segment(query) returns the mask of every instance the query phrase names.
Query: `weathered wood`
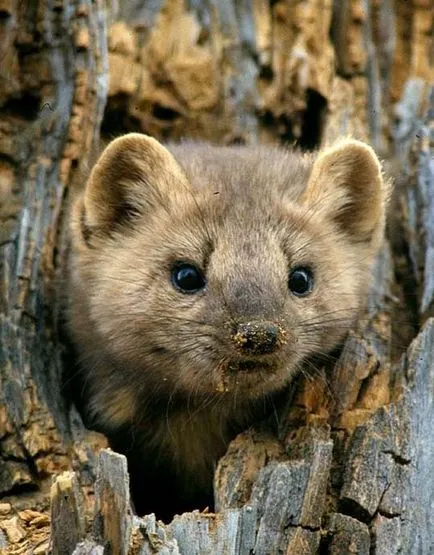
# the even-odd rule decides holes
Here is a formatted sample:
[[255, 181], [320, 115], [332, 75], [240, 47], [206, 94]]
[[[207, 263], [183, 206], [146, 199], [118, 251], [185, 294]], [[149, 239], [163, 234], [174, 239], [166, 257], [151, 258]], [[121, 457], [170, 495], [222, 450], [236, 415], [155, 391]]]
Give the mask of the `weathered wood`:
[[83, 542], [79, 543], [71, 555], [104, 555], [104, 548], [101, 546], [90, 540], [86, 540]]
[[104, 544], [106, 553], [116, 555], [123, 555], [128, 553], [131, 533], [132, 520], [129, 489], [129, 481], [125, 457], [111, 451], [103, 450], [99, 456], [98, 472], [95, 491], [96, 498], [95, 517], [95, 535]]
[[[421, 98], [415, 108], [407, 112], [400, 122], [402, 127], [414, 125], [413, 117], [418, 106], [426, 104], [429, 116], [427, 120], [417, 129], [417, 140], [407, 173], [410, 187], [404, 192], [405, 196], [402, 200], [405, 204], [406, 222], [404, 229], [409, 247], [409, 253], [413, 274], [418, 287], [417, 295], [418, 309], [422, 321], [429, 317], [434, 315], [434, 269], [434, 221], [432, 217], [434, 210], [434, 129], [433, 125], [434, 113], [434, 87], [431, 87], [426, 96]], [[404, 135], [403, 139], [404, 145], [406, 137]], [[428, 102], [422, 102], [426, 98]]]
[[[110, 129], [140, 129], [163, 139], [180, 137], [185, 135], [227, 143], [240, 142], [275, 141], [282, 138], [286, 141], [298, 141], [311, 147], [318, 144], [326, 103], [332, 89], [334, 52], [328, 36], [332, 12], [332, 1], [320, 2], [314, 0], [293, 6], [285, 2], [270, 3], [262, 0], [239, 2], [228, 0], [206, 3], [170, 0], [163, 5], [159, 1], [119, 8], [123, 23], [115, 23], [109, 34], [110, 62], [112, 69], [106, 118], [115, 125]], [[309, 108], [309, 103], [313, 104], [309, 126], [303, 119]], [[321, 17], [315, 17], [319, 9]]]
[[229, 507], [241, 507], [249, 501], [252, 487], [261, 469], [271, 460], [278, 461], [284, 457], [284, 449], [278, 439], [271, 434], [262, 434], [252, 430], [241, 434], [232, 441], [225, 456], [220, 460], [216, 470], [214, 481], [215, 499], [215, 510], [219, 511]]
[[71, 553], [79, 542], [85, 537], [85, 528], [83, 506], [79, 495], [81, 495], [76, 477], [73, 472], [65, 472], [57, 477], [51, 488], [51, 548], [54, 553]]
[[331, 555], [344, 555], [350, 553], [359, 555], [368, 555], [370, 552], [370, 546], [371, 546], [369, 529], [367, 525], [358, 520], [343, 514], [335, 513], [331, 515], [327, 524], [328, 534], [328, 553]]
[[[433, 482], [434, 300], [434, 172], [433, 168], [434, 74], [428, 33], [434, 18], [431, 2], [374, 2], [370, 0], [311, 0], [301, 3], [259, 0], [208, 2], [186, 0], [111, 2], [108, 7], [109, 29], [110, 84], [107, 88], [104, 9], [100, 0], [0, 3], [0, 224], [0, 524], [0, 548], [11, 553], [46, 553], [51, 544], [52, 553], [233, 554], [314, 553], [427, 554], [434, 552]], [[105, 440], [86, 431], [77, 412], [68, 402], [61, 385], [62, 351], [55, 319], [59, 301], [53, 285], [66, 251], [62, 225], [69, 184], [77, 180], [77, 162], [86, 163], [97, 137], [107, 92], [109, 98], [102, 129], [107, 138], [130, 129], [148, 132], [161, 139], [189, 136], [226, 143], [279, 141], [312, 148], [348, 133], [370, 140], [386, 155], [389, 147], [395, 153], [400, 176], [397, 201], [392, 210], [398, 214], [398, 239], [393, 236], [377, 261], [366, 314], [349, 337], [336, 363], [331, 360], [297, 383], [278, 415], [278, 435], [267, 422], [236, 437], [217, 467], [215, 484], [217, 514], [197, 512], [175, 516], [170, 524], [161, 524], [151, 514], [140, 518], [130, 513], [126, 464], [123, 456], [107, 451], [100, 452], [97, 481], [95, 455]], [[74, 468], [76, 475], [61, 475], [53, 486], [50, 524], [48, 482], [53, 474]]]
[[6, 536], [11, 552], [25, 549], [30, 540], [41, 551], [32, 527], [25, 519], [28, 506], [35, 512], [48, 510], [51, 475], [76, 466], [82, 486], [93, 481], [92, 459], [98, 446], [93, 434], [85, 442], [86, 432], [76, 411], [68, 403], [62, 391], [62, 350], [55, 319], [59, 304], [55, 289], [56, 274], [64, 254], [64, 244], [59, 241], [68, 186], [79, 162], [85, 162], [97, 140], [106, 97], [107, 59], [103, 2], [87, 0], [52, 4], [41, 0], [37, 2], [1, 2], [0, 41], [1, 66], [0, 77], [0, 223], [1, 230], [0, 265], [0, 494], [20, 514], [0, 516], [0, 520], [14, 518], [26, 533], [23, 538]]

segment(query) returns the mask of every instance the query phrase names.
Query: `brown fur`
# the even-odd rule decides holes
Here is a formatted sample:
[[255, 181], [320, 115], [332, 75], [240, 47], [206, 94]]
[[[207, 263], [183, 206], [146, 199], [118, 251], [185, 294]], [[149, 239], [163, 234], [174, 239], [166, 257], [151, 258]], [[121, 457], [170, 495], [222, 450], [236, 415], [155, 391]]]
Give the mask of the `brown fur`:
[[[344, 140], [318, 155], [306, 155], [269, 147], [214, 147], [193, 143], [164, 147], [148, 136], [131, 134], [111, 142], [93, 169], [85, 190], [73, 206], [71, 225], [72, 250], [70, 264], [69, 327], [81, 357], [90, 413], [99, 427], [113, 435], [123, 429], [152, 468], [161, 465], [175, 475], [178, 491], [210, 489], [214, 463], [224, 452], [232, 435], [250, 423], [255, 413], [255, 403], [286, 386], [308, 356], [329, 351], [344, 337], [363, 305], [369, 283], [370, 267], [381, 243], [388, 192], [378, 160], [370, 147], [355, 140]], [[234, 325], [251, 321], [276, 323], [284, 338], [273, 353], [240, 357], [233, 331]], [[178, 260], [193, 262], [205, 272], [208, 288], [191, 296], [175, 290], [169, 277], [172, 264]], [[288, 291], [289, 269], [302, 265], [312, 266], [315, 282], [311, 294], [300, 299]], [[239, 363], [242, 357], [253, 366], [248, 370]]]

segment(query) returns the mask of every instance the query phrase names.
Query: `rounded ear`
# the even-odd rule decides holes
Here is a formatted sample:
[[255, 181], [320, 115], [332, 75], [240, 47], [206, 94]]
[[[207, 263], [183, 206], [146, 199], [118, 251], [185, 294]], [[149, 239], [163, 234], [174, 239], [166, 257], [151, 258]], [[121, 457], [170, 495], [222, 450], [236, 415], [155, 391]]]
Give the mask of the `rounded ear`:
[[103, 152], [93, 169], [87, 182], [82, 200], [80, 219], [84, 238], [89, 237], [94, 233], [104, 234], [129, 223], [136, 217], [145, 213], [157, 205], [168, 205], [171, 198], [175, 197], [182, 189], [190, 186], [183, 171], [171, 153], [156, 140], [143, 134], [132, 133], [112, 141]]
[[334, 220], [343, 231], [355, 242], [380, 242], [383, 231], [386, 207], [390, 194], [390, 184], [384, 181], [380, 162], [372, 148], [363, 142], [351, 139], [345, 139], [319, 153], [318, 157], [314, 163], [311, 175], [306, 189], [301, 200], [315, 210]]

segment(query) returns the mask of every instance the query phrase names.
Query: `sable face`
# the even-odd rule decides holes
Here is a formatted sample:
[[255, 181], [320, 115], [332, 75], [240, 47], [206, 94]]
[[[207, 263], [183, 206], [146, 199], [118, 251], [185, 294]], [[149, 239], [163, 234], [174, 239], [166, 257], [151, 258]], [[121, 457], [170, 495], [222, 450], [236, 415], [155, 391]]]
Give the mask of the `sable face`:
[[72, 284], [71, 327], [75, 340], [91, 368], [89, 376], [95, 411], [101, 411], [116, 425], [124, 422], [154, 397], [168, 399], [177, 394], [191, 402], [213, 396], [255, 398], [276, 390], [288, 382], [308, 355], [327, 352], [339, 342], [356, 318], [366, 295], [371, 264], [382, 238], [387, 191], [377, 159], [370, 148], [356, 141], [344, 141], [315, 158], [273, 149], [217, 148], [195, 145], [172, 147], [170, 152], [154, 140], [142, 135], [129, 135], [113, 142], [106, 150], [91, 174], [84, 196], [76, 202], [72, 224]]

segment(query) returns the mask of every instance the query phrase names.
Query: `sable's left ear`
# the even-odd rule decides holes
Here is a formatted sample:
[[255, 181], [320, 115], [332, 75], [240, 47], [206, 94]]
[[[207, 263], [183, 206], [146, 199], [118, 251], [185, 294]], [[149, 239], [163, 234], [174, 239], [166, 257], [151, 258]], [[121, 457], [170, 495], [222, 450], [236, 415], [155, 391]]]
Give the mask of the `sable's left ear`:
[[306, 189], [301, 199], [303, 203], [331, 218], [339, 225], [340, 229], [349, 235], [351, 239], [357, 242], [367, 243], [372, 242], [375, 247], [379, 246], [384, 226], [386, 205], [389, 197], [389, 183], [385, 182], [383, 178], [381, 165], [373, 149], [365, 143], [351, 139], [345, 139], [320, 153], [314, 164], [312, 172]]

